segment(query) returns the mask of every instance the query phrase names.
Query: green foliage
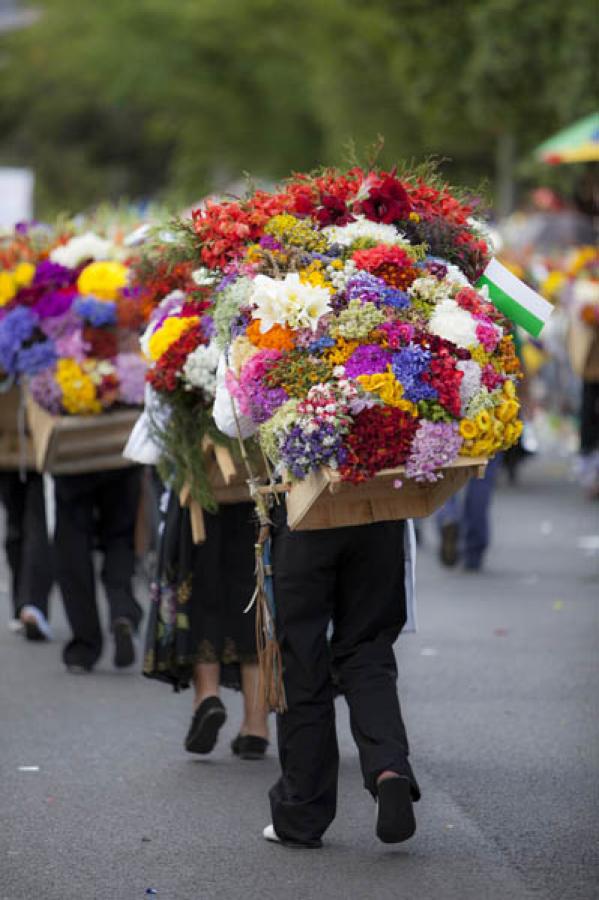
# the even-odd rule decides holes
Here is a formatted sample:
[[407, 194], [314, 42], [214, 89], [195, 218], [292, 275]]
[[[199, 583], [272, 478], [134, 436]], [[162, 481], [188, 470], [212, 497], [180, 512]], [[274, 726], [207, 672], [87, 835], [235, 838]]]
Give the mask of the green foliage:
[[189, 204], [248, 170], [261, 179], [279, 179], [291, 170], [344, 162], [350, 138], [356, 147], [368, 146], [379, 133], [386, 138], [378, 160], [386, 165], [401, 157], [438, 155], [453, 161], [442, 165], [452, 179], [466, 182], [493, 175], [496, 144], [501, 134], [514, 134], [518, 157], [524, 160], [539, 140], [593, 108], [597, 94], [593, 78], [599, 29], [594, 0], [565, 4], [559, 0], [404, 0], [369, 0], [284, 0], [109, 0], [84, 4], [70, 0], [37, 0], [43, 16], [34, 26], [1, 38], [0, 127], [0, 163], [34, 165], [38, 176], [38, 209], [41, 214], [86, 208], [102, 199], [149, 198]]

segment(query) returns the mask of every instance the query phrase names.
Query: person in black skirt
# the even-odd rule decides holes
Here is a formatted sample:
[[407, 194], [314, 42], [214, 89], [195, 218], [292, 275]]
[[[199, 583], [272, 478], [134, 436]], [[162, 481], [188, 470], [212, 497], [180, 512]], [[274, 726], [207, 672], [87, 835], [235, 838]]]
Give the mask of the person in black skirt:
[[197, 545], [193, 543], [189, 509], [181, 509], [175, 492], [169, 492], [161, 531], [157, 578], [153, 588], [146, 642], [144, 675], [172, 684], [176, 691], [194, 684], [194, 711], [184, 743], [188, 753], [208, 754], [214, 749], [220, 729], [226, 720], [226, 709], [219, 696], [221, 686], [242, 690], [244, 702], [244, 716], [237, 736], [231, 744], [232, 753], [244, 759], [262, 759], [268, 746], [267, 710], [258, 693], [258, 675], [254, 609], [245, 612], [254, 591], [254, 545], [256, 532], [252, 503], [221, 505], [217, 514], [204, 513], [206, 541]]

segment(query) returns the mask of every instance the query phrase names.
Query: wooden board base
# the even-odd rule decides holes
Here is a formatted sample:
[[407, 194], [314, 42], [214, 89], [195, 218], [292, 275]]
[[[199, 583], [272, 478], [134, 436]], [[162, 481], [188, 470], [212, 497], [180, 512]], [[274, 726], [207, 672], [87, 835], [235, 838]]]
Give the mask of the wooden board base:
[[[290, 530], [317, 530], [428, 516], [437, 510], [473, 476], [482, 477], [487, 460], [483, 458], [469, 458], [463, 457], [443, 470], [443, 478], [434, 483], [421, 483], [406, 479], [403, 467], [380, 472], [372, 479], [356, 486], [341, 480], [337, 472], [324, 467], [312, 473], [303, 481], [291, 486], [287, 496], [287, 520]], [[394, 486], [401, 481], [401, 487]]]

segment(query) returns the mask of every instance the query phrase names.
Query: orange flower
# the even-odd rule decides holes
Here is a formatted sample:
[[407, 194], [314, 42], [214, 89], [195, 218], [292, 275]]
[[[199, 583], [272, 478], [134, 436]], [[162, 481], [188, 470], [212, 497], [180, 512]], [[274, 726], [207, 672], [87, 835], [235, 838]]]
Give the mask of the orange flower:
[[261, 349], [273, 349], [282, 351], [294, 349], [293, 333], [290, 328], [276, 324], [264, 333], [261, 333], [260, 328], [261, 323], [259, 319], [255, 319], [249, 325], [246, 332], [248, 338], [255, 346]]

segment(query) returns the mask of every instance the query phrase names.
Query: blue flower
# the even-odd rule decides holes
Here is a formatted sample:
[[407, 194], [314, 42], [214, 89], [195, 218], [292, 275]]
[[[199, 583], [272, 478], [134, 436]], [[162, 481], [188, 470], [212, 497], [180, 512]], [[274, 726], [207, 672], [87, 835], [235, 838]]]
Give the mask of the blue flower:
[[21, 349], [17, 354], [15, 369], [20, 373], [29, 375], [33, 375], [53, 366], [57, 360], [57, 356], [53, 342], [46, 340]]
[[115, 302], [107, 301], [100, 301], [93, 297], [79, 297], [74, 302], [73, 307], [76, 313], [83, 319], [91, 325], [95, 327], [99, 327], [108, 326], [116, 324], [117, 318], [117, 308]]
[[7, 373], [14, 374], [17, 370], [16, 365], [17, 355], [21, 349], [23, 344], [30, 340], [38, 324], [38, 317], [27, 307], [17, 307], [9, 312], [0, 322], [0, 367]]
[[422, 380], [422, 376], [428, 369], [431, 358], [431, 353], [423, 348], [411, 343], [410, 345], [393, 354], [391, 366], [393, 373], [404, 389], [404, 396], [409, 400], [415, 403], [421, 400], [437, 399], [437, 391], [429, 384]]

